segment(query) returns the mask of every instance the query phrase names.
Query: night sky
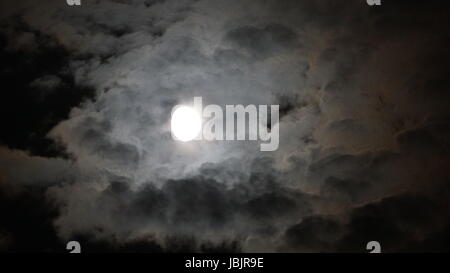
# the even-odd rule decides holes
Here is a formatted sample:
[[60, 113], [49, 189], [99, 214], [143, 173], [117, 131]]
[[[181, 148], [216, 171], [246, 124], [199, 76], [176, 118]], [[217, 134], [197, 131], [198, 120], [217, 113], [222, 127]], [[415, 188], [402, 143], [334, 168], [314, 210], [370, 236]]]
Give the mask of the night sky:
[[[381, 242], [383, 252], [450, 252], [450, 12], [446, 1], [424, 0], [382, 0], [382, 6], [368, 6], [365, 0], [83, 0], [81, 6], [68, 6], [65, 0], [2, 0], [0, 4], [0, 129], [0, 252], [64, 252], [67, 241], [79, 240], [84, 252], [364, 252], [368, 241]], [[174, 105], [191, 103], [195, 96], [203, 97], [204, 104], [280, 105], [280, 142], [278, 151], [261, 153], [258, 142], [197, 141], [184, 143], [173, 141], [170, 130], [170, 114]]]

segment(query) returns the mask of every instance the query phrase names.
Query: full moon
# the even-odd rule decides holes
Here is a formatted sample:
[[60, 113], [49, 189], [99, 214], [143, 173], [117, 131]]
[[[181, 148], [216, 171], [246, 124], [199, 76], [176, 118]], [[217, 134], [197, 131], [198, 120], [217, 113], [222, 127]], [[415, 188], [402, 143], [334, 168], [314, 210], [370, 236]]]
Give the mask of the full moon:
[[194, 108], [186, 106], [181, 106], [176, 108], [172, 114], [171, 124], [171, 128], [173, 136], [178, 140], [185, 142], [190, 141], [197, 137], [201, 130], [201, 118], [199, 114]]

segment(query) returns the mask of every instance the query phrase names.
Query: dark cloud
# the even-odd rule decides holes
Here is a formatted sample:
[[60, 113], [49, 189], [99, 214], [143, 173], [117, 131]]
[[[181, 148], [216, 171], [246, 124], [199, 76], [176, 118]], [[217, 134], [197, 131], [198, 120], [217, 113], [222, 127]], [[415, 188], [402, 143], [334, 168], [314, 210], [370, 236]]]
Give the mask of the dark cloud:
[[0, 248], [2, 251], [15, 252], [34, 252], [41, 251], [45, 252], [54, 251], [63, 245], [59, 240], [53, 227], [52, 221], [57, 217], [58, 213], [57, 208], [46, 199], [42, 190], [33, 188], [24, 189], [17, 192], [6, 192], [6, 189], [0, 188], [0, 212], [2, 216], [0, 220], [0, 229], [2, 234], [4, 234], [4, 238], [1, 238]]
[[[385, 199], [378, 203], [367, 205], [354, 211], [350, 222], [348, 225], [348, 235], [345, 236], [340, 243], [340, 250], [353, 252], [360, 250], [369, 237], [384, 243], [383, 246], [383, 251], [388, 252], [448, 251], [448, 243], [443, 242], [434, 249], [421, 247], [424, 242], [430, 241], [443, 234], [447, 230], [449, 225], [448, 210], [448, 204], [440, 204], [430, 198], [418, 196], [404, 195], [394, 197]], [[445, 240], [446, 236], [441, 238]]]
[[285, 251], [290, 251], [313, 252], [319, 250], [323, 252], [331, 252], [336, 251], [335, 246], [336, 242], [343, 235], [343, 228], [341, 224], [335, 220], [331, 218], [316, 215], [309, 217], [303, 219], [301, 223], [295, 225], [287, 229], [283, 239], [286, 243], [286, 249], [281, 249]]
[[[6, 134], [1, 134], [0, 143], [11, 148], [27, 150], [36, 155], [51, 156], [64, 156], [64, 146], [47, 137], [47, 133], [59, 122], [68, 118], [70, 110], [86, 99], [93, 97], [94, 93], [91, 87], [77, 85], [72, 75], [66, 71], [70, 56], [70, 52], [58, 44], [53, 38], [19, 22], [13, 24], [12, 29], [2, 26], [1, 43], [1, 81], [6, 92], [3, 92], [0, 106], [1, 110], [0, 121]], [[25, 47], [10, 44], [6, 43], [18, 37], [30, 37], [29, 44]]]
[[[101, 191], [94, 189], [72, 189], [72, 201], [68, 202], [87, 209], [92, 204], [74, 204], [82, 201], [87, 196], [94, 196], [95, 208], [88, 209], [95, 214], [101, 213], [104, 220], [97, 219], [94, 231], [78, 226], [72, 227], [64, 226], [72, 236], [87, 234], [98, 241], [107, 239], [114, 241], [119, 245], [132, 240], [155, 236], [163, 249], [175, 249], [176, 243], [180, 243], [180, 247], [187, 243], [184, 238], [188, 238], [191, 242], [190, 247], [196, 251], [203, 249], [240, 249], [244, 243], [238, 241], [251, 235], [262, 237], [280, 232], [282, 222], [289, 222], [311, 213], [311, 207], [312, 197], [300, 192], [280, 186], [274, 177], [254, 171], [247, 183], [242, 183], [231, 188], [215, 180], [201, 175], [188, 179], [167, 181], [160, 189], [149, 183], [133, 189], [129, 181], [118, 178], [108, 183], [108, 187]], [[53, 197], [64, 200], [63, 192], [59, 190], [52, 193]], [[65, 215], [59, 221], [61, 225], [64, 221], [81, 220], [73, 219], [71, 215]], [[121, 229], [119, 233], [111, 232], [110, 228]], [[148, 231], [152, 229], [154, 233]], [[73, 223], [77, 225], [82, 223]]]
[[[382, 242], [382, 252], [448, 252], [448, 237], [446, 233], [449, 227], [448, 204], [440, 204], [428, 197], [409, 195], [401, 195], [394, 197], [390, 197], [374, 203], [355, 209], [350, 215], [350, 219], [346, 224], [332, 216], [314, 216], [305, 218], [298, 224], [291, 226], [283, 236], [284, 244], [281, 251], [296, 251], [309, 252], [313, 251], [330, 252], [365, 252], [366, 243], [372, 240]], [[437, 242], [437, 238], [443, 241]]]

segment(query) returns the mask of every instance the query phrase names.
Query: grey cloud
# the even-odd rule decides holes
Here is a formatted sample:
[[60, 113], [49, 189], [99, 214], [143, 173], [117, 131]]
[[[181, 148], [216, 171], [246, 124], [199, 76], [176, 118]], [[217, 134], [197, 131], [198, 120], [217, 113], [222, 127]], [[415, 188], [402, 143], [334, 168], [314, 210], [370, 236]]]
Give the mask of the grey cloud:
[[64, 182], [69, 182], [75, 180], [77, 171], [72, 168], [72, 164], [64, 159], [40, 157], [38, 156], [30, 156], [24, 152], [0, 148], [0, 172], [2, 175], [0, 179], [0, 183], [8, 185], [9, 183], [13, 187], [35, 186], [39, 187], [52, 185]]
[[[166, 241], [173, 237], [180, 238], [191, 238], [197, 244], [211, 244], [217, 246], [234, 238], [259, 237], [262, 241], [264, 236], [278, 234], [282, 229], [282, 223], [287, 223], [311, 213], [311, 197], [303, 193], [284, 187], [278, 183], [276, 178], [255, 169], [247, 181], [240, 181], [240, 184], [230, 187], [215, 180], [200, 176], [179, 180], [168, 180], [160, 189], [149, 183], [135, 188], [125, 179], [117, 178], [108, 182], [107, 187], [100, 191], [91, 187], [66, 186], [66, 188], [54, 187], [49, 194], [59, 202], [67, 203], [67, 192], [71, 192], [68, 202], [68, 212], [56, 221], [61, 236], [69, 238], [81, 233], [92, 234], [97, 241], [114, 238], [120, 243], [155, 235], [156, 241], [164, 247], [170, 249]], [[88, 209], [89, 213], [79, 214], [70, 206], [75, 206], [83, 211]], [[104, 216], [93, 221], [88, 218], [100, 213]], [[89, 225], [84, 224], [87, 220], [94, 225], [96, 231]], [[83, 201], [87, 196], [95, 205]], [[242, 246], [243, 242], [236, 244]]]
[[298, 37], [294, 31], [282, 25], [274, 24], [270, 24], [262, 27], [246, 26], [229, 31], [226, 35], [226, 39], [241, 48], [247, 53], [258, 58], [266, 58], [278, 53], [283, 53], [279, 51], [295, 48], [298, 48], [299, 44]]
[[32, 87], [36, 87], [44, 89], [53, 89], [57, 87], [61, 84], [61, 80], [59, 77], [52, 75], [48, 75], [41, 78], [34, 80], [31, 84]]

